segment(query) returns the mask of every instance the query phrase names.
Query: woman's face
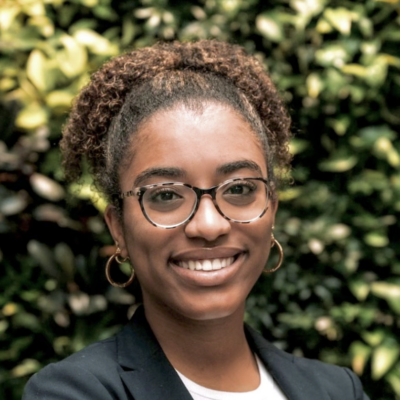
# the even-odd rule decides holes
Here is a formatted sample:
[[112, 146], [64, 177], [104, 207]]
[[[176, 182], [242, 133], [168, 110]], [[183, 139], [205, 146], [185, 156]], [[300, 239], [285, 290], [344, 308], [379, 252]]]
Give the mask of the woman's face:
[[[125, 198], [121, 226], [112, 207], [107, 208], [106, 219], [112, 234], [122, 251], [123, 256], [129, 256], [142, 289], [144, 305], [147, 311], [156, 309], [180, 314], [184, 317], [197, 320], [216, 319], [243, 312], [245, 299], [264, 268], [268, 257], [271, 243], [271, 230], [276, 210], [276, 204], [270, 200], [266, 213], [260, 218], [248, 224], [230, 222], [219, 214], [209, 195], [203, 195], [195, 216], [185, 224], [170, 230], [154, 226], [143, 216], [137, 197]], [[204, 106], [203, 112], [191, 111], [179, 105], [170, 110], [157, 112], [144, 123], [136, 134], [133, 150], [134, 156], [129, 166], [120, 173], [122, 191], [131, 190], [134, 186], [139, 186], [172, 181], [183, 182], [201, 188], [209, 188], [231, 178], [242, 177], [268, 177], [263, 149], [249, 125], [239, 114], [228, 106], [213, 104]], [[192, 270], [184, 267], [194, 262], [202, 268], [215, 260], [229, 265], [216, 270]]]

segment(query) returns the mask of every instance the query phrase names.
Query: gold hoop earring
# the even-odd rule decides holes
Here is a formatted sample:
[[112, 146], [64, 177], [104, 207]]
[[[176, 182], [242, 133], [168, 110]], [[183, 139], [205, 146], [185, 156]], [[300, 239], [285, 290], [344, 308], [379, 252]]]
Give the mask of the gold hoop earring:
[[120, 283], [113, 280], [110, 273], [111, 266], [114, 260], [119, 264], [123, 264], [129, 260], [129, 257], [123, 258], [120, 257], [120, 255], [121, 251], [119, 247], [117, 247], [116, 251], [108, 260], [106, 264], [105, 270], [105, 274], [108, 281], [111, 285], [117, 287], [124, 288], [128, 286], [133, 282], [135, 275], [135, 273], [133, 267], [131, 267], [131, 274], [128, 280], [124, 283]]
[[276, 271], [280, 268], [283, 261], [284, 257], [283, 249], [280, 243], [277, 241], [272, 232], [271, 236], [271, 240], [272, 240], [271, 244], [271, 248], [275, 246], [276, 245], [278, 249], [279, 255], [279, 259], [275, 267], [270, 269], [265, 269], [264, 268], [263, 273], [268, 274]]

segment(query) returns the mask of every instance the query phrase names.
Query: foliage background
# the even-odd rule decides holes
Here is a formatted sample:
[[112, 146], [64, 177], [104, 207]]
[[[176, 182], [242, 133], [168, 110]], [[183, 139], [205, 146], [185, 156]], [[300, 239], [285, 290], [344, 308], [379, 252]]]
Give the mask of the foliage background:
[[85, 178], [80, 186], [67, 186], [63, 180], [58, 149], [61, 128], [73, 97], [88, 79], [89, 74], [110, 57], [128, 49], [149, 45], [158, 40], [213, 38], [239, 43], [262, 59], [287, 102], [293, 116], [295, 136], [291, 147], [296, 155], [293, 172], [294, 184], [282, 191], [275, 235], [285, 249], [285, 264], [278, 273], [261, 279], [249, 299], [246, 319], [280, 347], [297, 354], [351, 367], [360, 375], [367, 393], [375, 400], [400, 399], [400, 242], [399, 238], [400, 184], [399, 128], [400, 122], [400, 3], [396, 0], [374, 1], [283, 0], [267, 2], [260, 0], [197, 0], [189, 2], [176, 0], [2, 0], [0, 14], [0, 262], [0, 399], [20, 399], [24, 384], [31, 374], [50, 362], [60, 359], [94, 341], [114, 334], [124, 324], [134, 299], [130, 292], [109, 287], [102, 273], [106, 258], [114, 250], [100, 213], [104, 205]]

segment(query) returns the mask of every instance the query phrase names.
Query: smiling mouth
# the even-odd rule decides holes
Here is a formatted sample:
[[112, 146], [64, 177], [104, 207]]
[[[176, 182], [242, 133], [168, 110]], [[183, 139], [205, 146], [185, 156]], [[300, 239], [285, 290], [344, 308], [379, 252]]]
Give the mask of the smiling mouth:
[[178, 260], [173, 260], [172, 262], [179, 267], [186, 269], [200, 271], [208, 271], [219, 270], [228, 267], [233, 264], [236, 259], [237, 259], [239, 255], [233, 257], [221, 258], [206, 259], [196, 260], [184, 260], [186, 261]]

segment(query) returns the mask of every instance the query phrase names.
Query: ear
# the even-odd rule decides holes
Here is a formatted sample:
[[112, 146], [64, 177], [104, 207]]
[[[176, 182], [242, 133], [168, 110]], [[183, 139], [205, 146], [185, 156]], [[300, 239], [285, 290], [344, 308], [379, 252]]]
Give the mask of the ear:
[[110, 232], [115, 242], [121, 250], [121, 257], [126, 257], [128, 256], [125, 239], [123, 229], [121, 218], [118, 214], [116, 209], [113, 205], [108, 205], [105, 210], [104, 217]]

